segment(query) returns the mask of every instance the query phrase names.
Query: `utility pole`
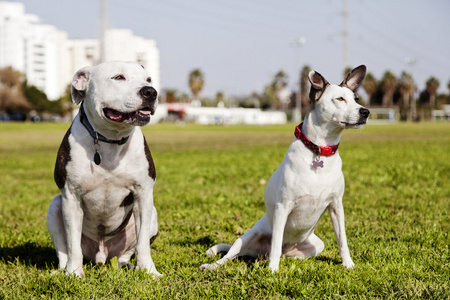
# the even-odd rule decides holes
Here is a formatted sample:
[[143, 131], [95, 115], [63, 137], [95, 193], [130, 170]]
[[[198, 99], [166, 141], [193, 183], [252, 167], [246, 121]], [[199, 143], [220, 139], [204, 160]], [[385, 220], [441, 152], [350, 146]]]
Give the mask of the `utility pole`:
[[414, 80], [414, 66], [416, 63], [416, 59], [413, 57], [407, 57], [406, 59], [405, 57], [405, 62], [408, 66], [410, 68], [411, 82], [410, 84], [413, 86], [413, 90], [411, 94], [409, 95], [410, 97], [409, 110], [410, 108], [409, 114], [409, 118], [411, 121], [415, 121], [417, 117], [417, 111], [415, 94], [416, 88]]
[[345, 69], [349, 66], [348, 41], [348, 15], [347, 0], [343, 0], [343, 9], [342, 13], [343, 17], [343, 29], [342, 33], [343, 41], [343, 55], [342, 53], [343, 72], [345, 72]]
[[100, 62], [104, 62], [106, 59], [105, 39], [105, 35], [107, 30], [109, 26], [108, 13], [108, 0], [100, 0]]
[[293, 115], [293, 120], [296, 124], [297, 123], [301, 122], [302, 118], [301, 113], [301, 63], [300, 48], [305, 45], [306, 41], [306, 37], [299, 37], [301, 38], [296, 38], [291, 41], [290, 46], [295, 48], [298, 49], [298, 60], [297, 64], [298, 86], [298, 91], [296, 94], [296, 103]]

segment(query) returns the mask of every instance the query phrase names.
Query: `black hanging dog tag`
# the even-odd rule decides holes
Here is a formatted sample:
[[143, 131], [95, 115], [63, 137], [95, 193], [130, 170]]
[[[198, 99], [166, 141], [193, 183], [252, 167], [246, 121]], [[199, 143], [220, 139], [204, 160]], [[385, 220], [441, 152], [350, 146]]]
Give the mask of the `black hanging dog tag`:
[[101, 161], [101, 156], [99, 152], [97, 150], [94, 155], [94, 162], [96, 165], [100, 165]]
[[101, 156], [99, 152], [98, 151], [100, 148], [99, 140], [97, 131], [96, 133], [95, 131], [96, 138], [95, 136], [94, 143], [94, 148], [93, 148], [95, 152], [94, 157], [94, 162], [96, 165], [100, 165], [101, 161]]

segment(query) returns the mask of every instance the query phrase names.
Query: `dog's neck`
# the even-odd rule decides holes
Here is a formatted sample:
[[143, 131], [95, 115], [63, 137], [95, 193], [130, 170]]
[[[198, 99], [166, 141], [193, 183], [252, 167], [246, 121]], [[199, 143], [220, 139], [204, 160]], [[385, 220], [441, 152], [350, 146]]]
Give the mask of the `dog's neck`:
[[114, 144], [122, 145], [126, 143], [134, 128], [133, 126], [130, 130], [124, 131], [114, 131], [108, 128], [103, 128], [99, 125], [92, 121], [95, 119], [91, 116], [90, 117], [89, 111], [85, 110], [84, 107], [85, 103], [83, 102], [80, 108], [80, 121], [89, 133], [94, 140], [98, 137], [98, 141]]
[[304, 121], [301, 130], [306, 137], [311, 141], [317, 145], [322, 146], [330, 146], [339, 144], [343, 128], [339, 128], [335, 126], [329, 122], [322, 122], [320, 116], [310, 109], [307, 113]]

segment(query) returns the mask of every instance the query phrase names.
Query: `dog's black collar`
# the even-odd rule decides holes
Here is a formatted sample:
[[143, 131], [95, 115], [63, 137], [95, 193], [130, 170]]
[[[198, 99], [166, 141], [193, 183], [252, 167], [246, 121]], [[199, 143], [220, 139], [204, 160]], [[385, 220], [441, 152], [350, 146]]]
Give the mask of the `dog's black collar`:
[[115, 140], [109, 139], [94, 130], [92, 126], [89, 122], [86, 114], [84, 110], [84, 103], [82, 103], [80, 109], [80, 121], [89, 133], [94, 140], [94, 152], [95, 150], [94, 158], [94, 162], [96, 165], [100, 165], [102, 159], [100, 154], [98, 150], [100, 149], [99, 141], [105, 142], [106, 143], [122, 145], [126, 143], [128, 141], [129, 137], [129, 136], [123, 138], [119, 140]]
[[84, 110], [84, 103], [82, 103], [80, 109], [80, 120], [81, 122], [87, 130], [93, 139], [95, 144], [98, 144], [98, 141], [104, 142], [106, 143], [122, 145], [126, 143], [128, 141], [129, 137], [129, 136], [123, 138], [119, 140], [115, 140], [109, 139], [94, 130], [92, 126], [88, 120], [87, 116]]

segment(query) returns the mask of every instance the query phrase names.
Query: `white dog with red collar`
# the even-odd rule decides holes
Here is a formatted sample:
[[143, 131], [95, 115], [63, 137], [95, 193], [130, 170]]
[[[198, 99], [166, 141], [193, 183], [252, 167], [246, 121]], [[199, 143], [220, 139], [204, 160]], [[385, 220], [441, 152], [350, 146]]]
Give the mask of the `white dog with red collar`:
[[343, 265], [347, 268], [352, 268], [354, 264], [350, 256], [345, 230], [342, 200], [345, 185], [342, 170], [342, 161], [337, 150], [343, 130], [349, 128], [360, 128], [366, 123], [370, 112], [359, 104], [355, 92], [362, 82], [367, 68], [363, 65], [351, 71], [340, 85], [329, 84], [319, 73], [312, 71], [308, 74], [311, 85], [310, 96], [311, 104], [304, 122], [295, 129], [296, 138], [290, 146], [282, 163], [270, 178], [265, 191], [265, 200], [266, 214], [248, 231], [231, 245], [221, 244], [211, 247], [206, 253], [211, 256], [221, 252], [227, 252], [223, 258], [211, 264], [202, 264], [201, 269], [213, 269], [238, 256], [258, 256], [269, 255], [269, 268], [273, 271], [278, 270], [281, 255], [301, 259], [319, 255], [324, 248], [324, 243], [314, 233], [315, 227], [323, 214], [328, 209], [336, 236]]

